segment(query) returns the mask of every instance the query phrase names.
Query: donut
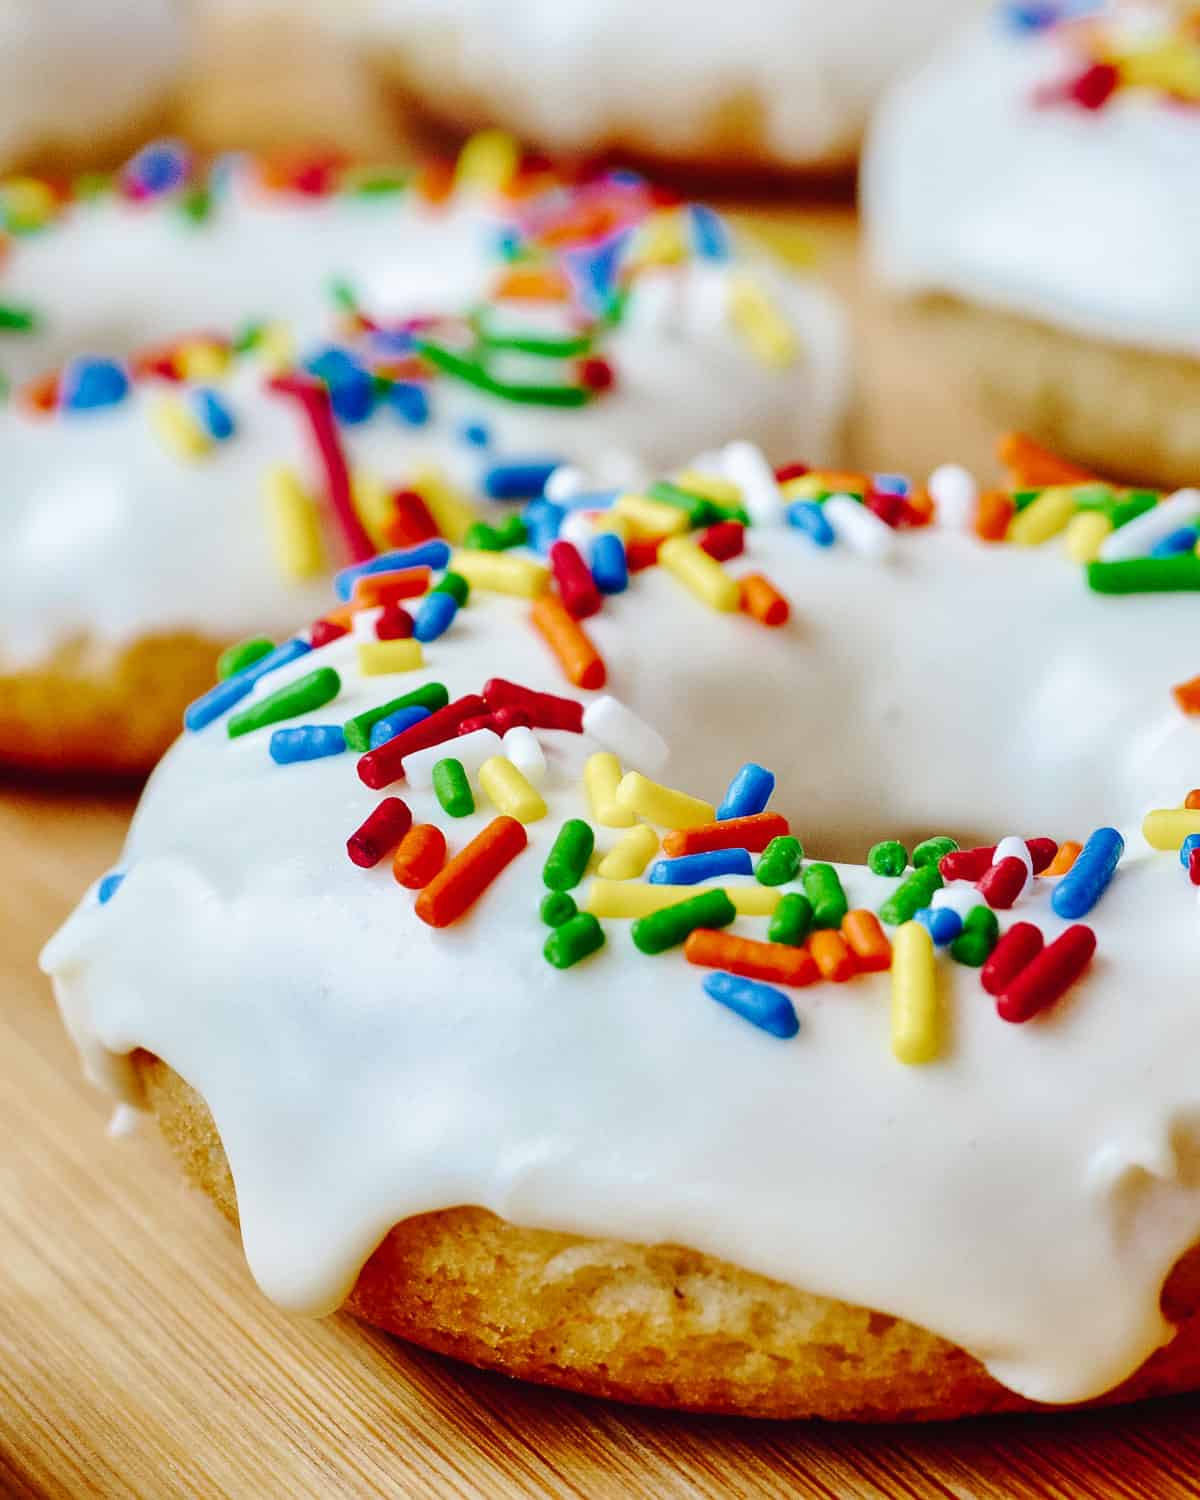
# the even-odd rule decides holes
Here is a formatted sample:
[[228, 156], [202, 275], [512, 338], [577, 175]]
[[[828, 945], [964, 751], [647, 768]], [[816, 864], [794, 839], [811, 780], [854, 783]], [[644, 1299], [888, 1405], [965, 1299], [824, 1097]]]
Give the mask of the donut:
[[574, 180], [532, 162], [514, 174], [511, 142], [488, 136], [467, 147], [453, 172], [430, 165], [408, 177], [329, 163], [223, 158], [206, 171], [170, 141], [145, 149], [99, 197], [42, 195], [35, 218], [12, 238], [0, 288], [1, 360], [12, 394], [0, 413], [5, 541], [0, 567], [0, 759], [43, 768], [141, 773], [177, 735], [180, 710], [211, 676], [218, 651], [241, 635], [282, 630], [323, 606], [329, 572], [381, 545], [478, 528], [485, 545], [520, 520], [503, 501], [537, 496], [557, 469], [554, 488], [636, 487], [686, 461], [704, 442], [745, 431], [778, 458], [799, 441], [831, 454], [847, 394], [845, 340], [839, 311], [817, 285], [738, 245], [711, 209], [672, 201], [629, 172], [595, 172]]
[[870, 257], [885, 286], [916, 301], [915, 318], [938, 331], [957, 363], [972, 376], [1001, 420], [1021, 424], [1048, 444], [1087, 465], [1161, 484], [1187, 484], [1200, 469], [1200, 306], [1194, 283], [1200, 232], [1190, 199], [1200, 135], [1200, 38], [1193, 7], [1182, 4], [1090, 5], [1013, 5], [968, 29], [886, 98], [874, 123], [863, 169], [863, 200]]
[[[41, 956], [89, 1076], [129, 1106], [153, 1109], [185, 1168], [239, 1224], [249, 1268], [267, 1296], [300, 1313], [348, 1309], [415, 1342], [510, 1374], [639, 1403], [779, 1417], [922, 1418], [1179, 1391], [1200, 1383], [1195, 1054], [1200, 1026], [1192, 992], [1200, 863], [1200, 666], [1181, 593], [1200, 584], [1200, 558], [1164, 540], [1200, 530], [1200, 494], [1130, 492], [1074, 470], [1027, 439], [1010, 439], [1008, 484], [986, 490], [954, 463], [915, 486], [900, 475], [769, 467], [754, 445], [735, 441], [648, 497], [588, 497], [551, 518], [546, 550], [404, 552], [341, 574], [334, 591], [352, 612], [238, 654], [151, 778], [119, 864], [95, 884]], [[378, 640], [379, 599], [421, 569], [411, 638]]]
[[159, 124], [168, 107], [184, 63], [186, 35], [183, 7], [174, 0], [115, 0], [101, 7], [90, 0], [39, 0], [34, 4], [6, 0], [0, 15], [4, 45], [0, 52], [0, 167], [8, 171], [32, 165], [93, 164], [118, 159], [120, 152]]
[[505, 6], [483, 0], [449, 6], [434, 0], [367, 0], [359, 5], [319, 7], [329, 24], [342, 29], [401, 91], [445, 122], [467, 129], [497, 122], [551, 151], [636, 153], [639, 157], [712, 169], [844, 169], [854, 161], [869, 108], [891, 75], [919, 61], [945, 27], [963, 13], [962, 0], [905, 0], [900, 5], [858, 0], [833, 10], [812, 0], [756, 0], [747, 8], [696, 5], [690, 0], [663, 0], [651, 7], [624, 0], [578, 0]]

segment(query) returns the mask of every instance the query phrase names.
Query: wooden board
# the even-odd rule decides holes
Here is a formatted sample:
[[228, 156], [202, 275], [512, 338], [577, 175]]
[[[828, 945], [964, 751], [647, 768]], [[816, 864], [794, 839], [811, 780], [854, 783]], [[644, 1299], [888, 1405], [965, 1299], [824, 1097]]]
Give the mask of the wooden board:
[[[518, 1385], [414, 1350], [340, 1317], [313, 1325], [277, 1313], [250, 1283], [235, 1235], [177, 1176], [151, 1131], [120, 1142], [106, 1138], [107, 1104], [82, 1084], [34, 956], [88, 881], [115, 860], [133, 798], [8, 785], [0, 792], [0, 1246], [0, 1493], [15, 1500], [86, 1496], [159, 1500], [543, 1496], [798, 1497], [1168, 1497], [1200, 1494], [1200, 1398], [1101, 1414], [993, 1420], [925, 1429], [840, 1429], [801, 1424], [769, 1425], [641, 1412]], [[858, 463], [923, 470], [948, 454], [984, 466], [992, 433], [948, 383], [910, 325], [861, 286], [848, 211], [819, 209], [804, 218], [834, 280], [851, 299], [863, 347], [862, 414], [854, 433]]]

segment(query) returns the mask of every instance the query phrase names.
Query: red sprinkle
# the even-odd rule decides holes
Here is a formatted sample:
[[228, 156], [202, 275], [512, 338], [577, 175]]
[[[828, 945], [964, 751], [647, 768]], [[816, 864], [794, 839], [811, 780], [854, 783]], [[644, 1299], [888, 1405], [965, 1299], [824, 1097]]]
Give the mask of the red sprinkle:
[[384, 528], [386, 539], [393, 547], [404, 547], [413, 545], [438, 536], [438, 528], [424, 500], [417, 492], [401, 489], [393, 494], [393, 514]]
[[616, 380], [612, 366], [607, 360], [597, 356], [591, 356], [580, 360], [577, 366], [577, 373], [581, 385], [590, 391], [600, 392], [611, 388]]
[[483, 713], [487, 706], [479, 695], [469, 694], [457, 699], [373, 750], [364, 753], [356, 763], [360, 780], [373, 789], [379, 789], [403, 777], [403, 759], [416, 751], [443, 743], [455, 736], [462, 719]]
[[310, 628], [310, 643], [314, 649], [321, 647], [349, 633], [348, 627], [334, 620], [323, 618], [316, 621]]
[[790, 615], [790, 606], [787, 600], [763, 574], [755, 573], [746, 576], [740, 580], [740, 608], [763, 625], [773, 628], [781, 626], [786, 623]]
[[981, 969], [981, 983], [986, 992], [995, 996], [1005, 993], [1018, 974], [1042, 951], [1044, 940], [1040, 929], [1031, 923], [1017, 922], [1003, 935]]
[[375, 622], [375, 637], [380, 640], [406, 639], [412, 637], [414, 626], [413, 617], [398, 603], [385, 606]]
[[991, 866], [977, 882], [976, 887], [989, 906], [998, 910], [1006, 910], [1012, 907], [1024, 889], [1029, 877], [1029, 872], [1024, 862], [1015, 856], [1010, 856]]
[[640, 538], [630, 538], [626, 545], [626, 556], [628, 572], [635, 573], [657, 564], [659, 550], [666, 537]]
[[373, 867], [398, 843], [412, 825], [412, 814], [407, 804], [398, 797], [387, 797], [379, 803], [347, 841], [347, 852], [352, 862], [363, 868]]
[[299, 403], [309, 425], [325, 479], [327, 503], [345, 543], [350, 563], [359, 563], [373, 557], [376, 551], [363, 525], [353, 501], [349, 471], [339, 437], [330, 394], [324, 386], [305, 375], [290, 373], [268, 378], [267, 389], [275, 393], [291, 397]]
[[784, 465], [775, 470], [776, 483], [783, 484], [790, 480], [802, 477], [810, 472], [809, 466], [799, 462], [795, 462]]
[[697, 539], [698, 546], [710, 556], [719, 561], [725, 561], [741, 554], [744, 549], [745, 527], [740, 523], [729, 519], [715, 524], [706, 529]]
[[512, 729], [518, 727], [533, 728], [533, 722], [529, 714], [517, 705], [504, 705], [493, 713], [490, 727], [497, 733], [502, 736]]
[[[979, 880], [993, 863], [996, 846], [981, 846], [971, 849], [952, 851], [939, 861], [939, 871], [945, 880]], [[1025, 840], [1032, 863], [1034, 874], [1040, 873], [1050, 865], [1058, 851], [1058, 845], [1052, 838], [1037, 837]]]
[[576, 700], [539, 692], [501, 678], [491, 678], [484, 684], [483, 695], [487, 707], [495, 713], [505, 708], [518, 710], [527, 715], [529, 726], [545, 729], [557, 729], [574, 733], [583, 733], [583, 705]]
[[1100, 110], [1118, 86], [1120, 76], [1117, 67], [1107, 63], [1095, 63], [1075, 78], [1067, 87], [1067, 97], [1087, 110]]
[[602, 608], [603, 600], [589, 569], [577, 547], [569, 541], [559, 540], [550, 545], [549, 561], [563, 605], [574, 619], [583, 619], [595, 614]]
[[1025, 1022], [1057, 1001], [1086, 968], [1096, 948], [1096, 938], [1091, 928], [1080, 923], [1068, 928], [1052, 943], [1047, 946], [1022, 970], [997, 999], [996, 1010], [1001, 1019], [1015, 1023]]
[[1194, 885], [1200, 886], [1200, 847], [1194, 847], [1189, 851], [1188, 868], [1189, 881]]
[[890, 527], [898, 528], [906, 523], [910, 508], [903, 496], [883, 492], [869, 491], [864, 502], [867, 508]]

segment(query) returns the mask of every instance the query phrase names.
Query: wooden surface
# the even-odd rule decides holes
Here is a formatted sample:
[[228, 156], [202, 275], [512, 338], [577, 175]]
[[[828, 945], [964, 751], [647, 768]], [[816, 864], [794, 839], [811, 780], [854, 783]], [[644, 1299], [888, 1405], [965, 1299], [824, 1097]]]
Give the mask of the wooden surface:
[[[204, 1201], [184, 1187], [151, 1131], [117, 1142], [106, 1137], [107, 1104], [84, 1086], [34, 960], [38, 949], [89, 880], [115, 860], [133, 797], [0, 784], [0, 1178], [0, 1494], [6, 1497], [137, 1497], [141, 1500], [479, 1496], [816, 1497], [1168, 1497], [1200, 1494], [1200, 1398], [1101, 1414], [994, 1420], [927, 1429], [838, 1429], [799, 1424], [773, 1426], [638, 1412], [514, 1384], [409, 1348], [339, 1317], [312, 1325], [276, 1313], [251, 1284], [235, 1236]], [[848, 211], [814, 208], [804, 218], [834, 282], [850, 297], [861, 335], [862, 401], [854, 436], [859, 463], [924, 470], [946, 455], [986, 465], [992, 435], [905, 322], [860, 288]]]

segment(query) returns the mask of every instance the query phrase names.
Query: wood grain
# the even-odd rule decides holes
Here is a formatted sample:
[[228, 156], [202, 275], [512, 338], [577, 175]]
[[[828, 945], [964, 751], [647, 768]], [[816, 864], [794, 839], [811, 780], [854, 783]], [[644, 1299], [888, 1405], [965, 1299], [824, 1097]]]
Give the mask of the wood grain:
[[[34, 961], [39, 947], [90, 879], [114, 860], [132, 804], [131, 796], [59, 792], [19, 784], [0, 789], [0, 1140], [0, 1492], [17, 1500], [136, 1497], [140, 1500], [401, 1497], [724, 1497], [996, 1497], [1167, 1497], [1196, 1495], [1200, 1463], [1200, 1398], [1090, 1415], [1003, 1419], [917, 1430], [750, 1424], [645, 1413], [517, 1385], [416, 1351], [340, 1317], [308, 1324], [277, 1313], [252, 1286], [235, 1237], [205, 1201], [185, 1188], [151, 1133], [116, 1142], [106, 1137], [106, 1103], [84, 1086]], [[858, 463], [925, 470], [948, 453], [982, 467], [991, 444], [987, 425], [946, 382], [910, 328], [862, 287], [848, 212], [822, 208], [803, 219], [834, 280], [850, 296], [863, 340], [862, 416], [855, 433]]]

